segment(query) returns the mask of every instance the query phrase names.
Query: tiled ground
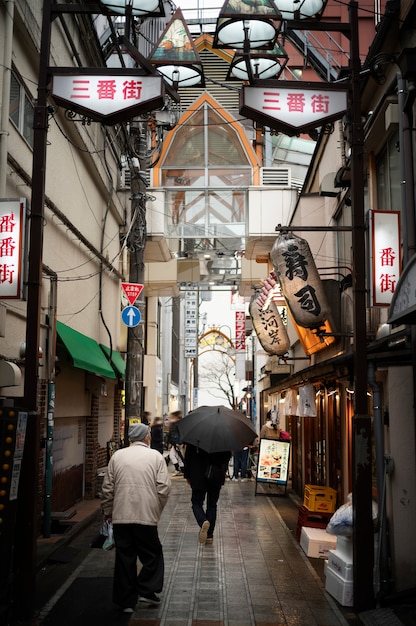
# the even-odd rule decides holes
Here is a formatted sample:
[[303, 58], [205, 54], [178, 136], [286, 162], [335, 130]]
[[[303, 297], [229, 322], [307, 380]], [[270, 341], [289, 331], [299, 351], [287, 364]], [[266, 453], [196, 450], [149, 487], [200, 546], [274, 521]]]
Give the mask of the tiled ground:
[[198, 529], [190, 508], [190, 488], [181, 477], [172, 479], [173, 491], [160, 525], [160, 532], [164, 548], [166, 567], [165, 586], [160, 607], [146, 608], [139, 604], [129, 623], [131, 626], [141, 624], [168, 626], [214, 626], [218, 625], [243, 626], [270, 624], [278, 625], [337, 626], [347, 623], [335, 602], [325, 591], [322, 583], [299, 546], [285, 525], [270, 498], [255, 494], [254, 482], [227, 482], [221, 493], [214, 545], [202, 545], [198, 544]]

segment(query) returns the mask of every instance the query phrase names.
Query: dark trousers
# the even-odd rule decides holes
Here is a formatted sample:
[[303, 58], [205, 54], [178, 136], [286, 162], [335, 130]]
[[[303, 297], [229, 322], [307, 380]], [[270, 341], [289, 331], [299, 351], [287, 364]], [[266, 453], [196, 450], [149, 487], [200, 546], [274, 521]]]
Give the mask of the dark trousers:
[[[214, 487], [208, 491], [202, 490], [197, 490], [193, 489], [191, 498], [192, 508], [195, 518], [199, 526], [202, 526], [203, 522], [207, 520], [211, 524], [208, 533], [208, 537], [213, 537], [217, 514], [217, 503], [219, 498], [221, 487]], [[206, 508], [204, 511], [204, 503], [206, 497]]]
[[[164, 560], [162, 546], [158, 534], [157, 526], [153, 526], [138, 524], [114, 524], [114, 536], [116, 553], [114, 570], [113, 593], [113, 602], [123, 608], [132, 607], [136, 605], [139, 596], [148, 596], [152, 593], [158, 593], [163, 589], [164, 571]], [[137, 574], [137, 557], [143, 566], [138, 576]]]

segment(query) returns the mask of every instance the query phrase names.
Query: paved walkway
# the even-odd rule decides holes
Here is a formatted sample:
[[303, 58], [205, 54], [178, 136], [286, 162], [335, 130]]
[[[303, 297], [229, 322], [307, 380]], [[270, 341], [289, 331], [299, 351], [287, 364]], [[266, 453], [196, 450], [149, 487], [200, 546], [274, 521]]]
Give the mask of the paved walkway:
[[112, 571], [115, 553], [96, 549], [87, 550], [85, 558], [71, 574], [57, 592], [41, 609], [37, 623], [52, 626], [115, 626], [119, 624], [158, 626], [261, 626], [266, 624], [298, 626], [336, 626], [348, 624], [339, 606], [325, 591], [323, 582], [278, 513], [279, 498], [255, 494], [254, 482], [227, 481], [221, 493], [218, 520], [213, 544], [199, 545], [198, 540], [198, 529], [190, 507], [190, 489], [183, 477], [174, 477], [171, 495], [159, 527], [161, 539], [164, 546], [166, 573], [161, 605], [157, 607], [138, 606], [130, 617], [116, 610], [111, 600]]

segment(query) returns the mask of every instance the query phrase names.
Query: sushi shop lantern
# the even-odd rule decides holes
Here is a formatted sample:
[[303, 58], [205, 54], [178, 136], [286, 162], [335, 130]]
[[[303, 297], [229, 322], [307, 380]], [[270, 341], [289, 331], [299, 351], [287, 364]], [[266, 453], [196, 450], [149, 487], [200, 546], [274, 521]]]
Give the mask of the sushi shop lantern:
[[319, 328], [328, 318], [330, 311], [324, 289], [307, 241], [289, 232], [283, 232], [277, 237], [270, 254], [275, 273], [281, 284], [282, 291], [294, 319], [299, 326], [306, 328]]

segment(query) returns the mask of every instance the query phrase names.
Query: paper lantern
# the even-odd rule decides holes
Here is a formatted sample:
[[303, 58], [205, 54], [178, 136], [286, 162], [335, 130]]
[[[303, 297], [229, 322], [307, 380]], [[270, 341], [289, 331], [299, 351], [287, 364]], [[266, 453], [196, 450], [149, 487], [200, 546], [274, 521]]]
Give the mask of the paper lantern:
[[330, 310], [316, 266], [307, 241], [290, 233], [281, 233], [274, 244], [270, 255], [276, 275], [280, 282], [282, 291], [294, 319], [298, 325], [307, 328], [318, 328], [325, 322], [328, 317]]
[[290, 346], [289, 338], [287, 332], [275, 303], [271, 301], [264, 311], [259, 305], [256, 296], [253, 296], [249, 306], [249, 311], [253, 327], [261, 345], [266, 352], [273, 355], [282, 355], [286, 353]]

